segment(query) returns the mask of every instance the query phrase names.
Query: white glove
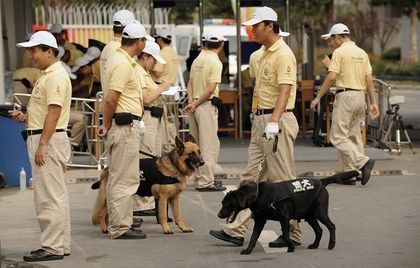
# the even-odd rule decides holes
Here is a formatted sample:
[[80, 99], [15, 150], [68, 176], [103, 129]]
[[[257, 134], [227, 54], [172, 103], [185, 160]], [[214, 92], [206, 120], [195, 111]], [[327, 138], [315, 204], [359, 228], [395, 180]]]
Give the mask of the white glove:
[[140, 136], [144, 136], [146, 129], [145, 130], [145, 125], [143, 121], [140, 121], [139, 128]]
[[273, 139], [278, 135], [279, 131], [278, 123], [272, 122], [268, 122], [265, 128], [264, 134], [267, 139]]

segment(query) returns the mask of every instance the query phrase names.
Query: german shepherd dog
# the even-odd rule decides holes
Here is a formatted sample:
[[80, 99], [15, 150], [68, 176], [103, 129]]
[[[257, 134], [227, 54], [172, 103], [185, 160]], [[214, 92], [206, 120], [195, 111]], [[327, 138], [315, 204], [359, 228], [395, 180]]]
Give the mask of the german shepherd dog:
[[[198, 172], [198, 168], [204, 164], [199, 147], [191, 136], [188, 142], [183, 143], [177, 136], [175, 140], [176, 147], [161, 157], [152, 159], [140, 159], [140, 168], [143, 173], [144, 180], [141, 180], [137, 193], [144, 197], [154, 195], [158, 222], [161, 224], [164, 234], [171, 234], [175, 233], [169, 228], [167, 209], [169, 200], [174, 217], [175, 222], [183, 232], [193, 232], [193, 229], [187, 226], [181, 217], [179, 196], [185, 187], [187, 178], [195, 172]], [[109, 173], [107, 168], [101, 172], [100, 180], [92, 185], [92, 189], [99, 187], [99, 191], [93, 211], [92, 218], [93, 224], [100, 226], [102, 232], [106, 233], [108, 228], [108, 213], [106, 199], [106, 190]]]
[[331, 183], [342, 183], [359, 175], [359, 171], [352, 171], [337, 174], [323, 179], [316, 179], [306, 178], [280, 182], [276, 183], [262, 182], [258, 183], [252, 182], [246, 182], [237, 189], [228, 193], [222, 201], [222, 207], [218, 214], [218, 218], [225, 219], [227, 223], [233, 222], [240, 211], [244, 209], [248, 208], [252, 211], [255, 224], [251, 238], [248, 247], [240, 252], [242, 255], [251, 254], [262, 231], [267, 220], [280, 221], [283, 237], [288, 246], [288, 252], [293, 252], [295, 247], [289, 236], [289, 220], [294, 219], [298, 220], [305, 219], [315, 232], [316, 237], [314, 242], [307, 248], [312, 249], [318, 248], [322, 233], [318, 220], [326, 226], [330, 233], [330, 238], [328, 248], [333, 249], [335, 245], [335, 226], [330, 219], [328, 215], [328, 210], [329, 196], [326, 186]]

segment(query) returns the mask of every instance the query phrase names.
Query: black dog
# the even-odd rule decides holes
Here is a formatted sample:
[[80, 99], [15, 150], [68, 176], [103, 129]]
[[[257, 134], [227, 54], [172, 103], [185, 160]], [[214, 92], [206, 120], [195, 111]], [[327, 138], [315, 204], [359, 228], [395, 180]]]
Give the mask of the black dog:
[[359, 175], [358, 171], [352, 171], [337, 174], [323, 179], [313, 179], [309, 178], [299, 179], [275, 183], [262, 182], [258, 183], [253, 182], [240, 186], [237, 190], [229, 192], [222, 201], [222, 208], [218, 214], [218, 217], [224, 219], [229, 223], [233, 222], [240, 211], [247, 208], [251, 209], [255, 223], [253, 231], [248, 247], [240, 252], [243, 254], [250, 254], [255, 246], [267, 220], [271, 220], [280, 221], [283, 236], [288, 246], [288, 252], [293, 252], [295, 247], [289, 236], [289, 220], [294, 219], [298, 220], [305, 219], [314, 230], [316, 237], [314, 242], [308, 248], [313, 249], [318, 248], [322, 233], [318, 220], [326, 226], [330, 233], [330, 238], [328, 248], [333, 249], [335, 245], [335, 226], [331, 221], [328, 215], [328, 209], [329, 195], [326, 186], [331, 183], [342, 183]]

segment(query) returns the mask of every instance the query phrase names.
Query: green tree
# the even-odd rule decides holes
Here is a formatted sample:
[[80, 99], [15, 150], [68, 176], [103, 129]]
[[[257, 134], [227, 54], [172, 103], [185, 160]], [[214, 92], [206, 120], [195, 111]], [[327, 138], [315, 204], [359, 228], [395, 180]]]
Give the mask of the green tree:
[[399, 8], [402, 14], [406, 15], [410, 18], [411, 34], [411, 46], [410, 55], [411, 61], [416, 62], [418, 61], [417, 44], [417, 23], [419, 14], [420, 6], [420, 0], [370, 0], [370, 4], [374, 6], [387, 5], [389, 4], [395, 7]]

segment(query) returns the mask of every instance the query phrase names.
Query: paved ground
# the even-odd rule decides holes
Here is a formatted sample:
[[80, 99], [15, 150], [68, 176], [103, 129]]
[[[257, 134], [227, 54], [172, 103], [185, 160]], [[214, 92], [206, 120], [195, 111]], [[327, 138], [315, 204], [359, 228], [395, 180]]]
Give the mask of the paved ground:
[[[210, 229], [219, 229], [222, 222], [216, 215], [221, 206], [220, 202], [224, 194], [220, 192], [214, 193], [198, 193], [190, 185], [182, 196], [182, 209], [185, 220], [195, 231], [190, 234], [183, 234], [174, 225], [175, 235], [163, 235], [154, 218], [146, 217], [142, 228], [148, 235], [147, 240], [131, 241], [111, 240], [92, 225], [90, 219], [91, 211], [96, 195], [90, 188], [88, 183], [79, 183], [69, 184], [72, 222], [72, 253], [62, 261], [27, 264], [22, 263], [22, 255], [39, 247], [40, 234], [35, 217], [32, 190], [22, 192], [16, 189], [0, 189], [0, 226], [1, 254], [4, 258], [1, 263], [1, 267], [132, 267], [262, 267], [420, 267], [420, 214], [419, 210], [420, 198], [419, 190], [420, 186], [420, 154], [413, 155], [405, 148], [401, 156], [394, 155], [384, 160], [377, 160], [374, 172], [396, 169], [405, 171], [406, 176], [373, 176], [367, 187], [355, 186], [332, 185], [328, 186], [330, 194], [330, 215], [337, 228], [337, 247], [331, 251], [327, 249], [328, 233], [326, 229], [319, 249], [311, 250], [305, 248], [314, 240], [314, 235], [306, 223], [302, 223], [303, 235], [303, 245], [297, 248], [294, 253], [285, 253], [278, 250], [271, 252], [264, 247], [264, 243], [275, 237], [281, 231], [277, 222], [269, 222], [265, 228], [264, 239], [258, 244], [251, 256], [243, 256], [239, 254], [241, 248], [219, 241], [207, 234]], [[296, 163], [298, 174], [316, 170], [337, 170], [339, 163], [327, 159], [314, 162], [300, 161]], [[226, 163], [221, 165], [224, 171], [230, 174], [237, 174], [244, 170], [245, 162], [240, 163]], [[236, 179], [226, 179], [223, 184], [235, 186], [240, 182]], [[83, 176], [94, 176], [96, 171], [78, 171]], [[223, 153], [236, 155], [234, 149]], [[327, 148], [318, 148], [317, 152], [321, 153]], [[249, 232], [244, 243], [249, 243]], [[247, 147], [244, 142], [241, 150]]]

